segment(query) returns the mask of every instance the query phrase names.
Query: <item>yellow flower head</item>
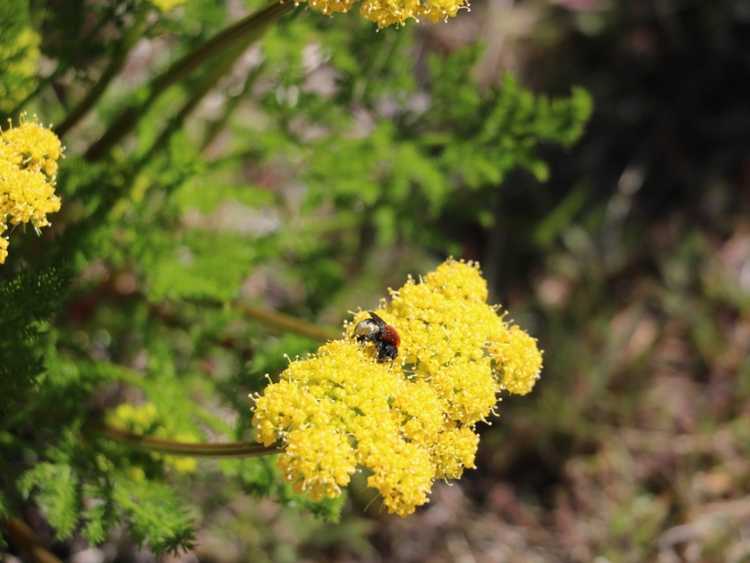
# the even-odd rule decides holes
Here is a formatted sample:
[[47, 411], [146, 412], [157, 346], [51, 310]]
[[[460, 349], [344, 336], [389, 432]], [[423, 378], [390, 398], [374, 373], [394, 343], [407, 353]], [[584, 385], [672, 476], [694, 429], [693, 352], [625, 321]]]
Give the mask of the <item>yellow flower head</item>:
[[61, 200], [55, 193], [56, 174], [63, 149], [58, 137], [50, 130], [33, 121], [22, 120], [19, 125], [4, 131], [0, 130], [0, 242], [0, 263], [4, 262], [7, 255], [8, 240], [2, 237], [9, 225], [16, 225], [30, 223], [36, 229], [49, 225], [47, 215], [60, 210]]
[[267, 446], [279, 442], [284, 449], [279, 461], [286, 479], [315, 498], [338, 495], [358, 467], [369, 472], [368, 484], [379, 491], [389, 512], [405, 516], [427, 501], [434, 479], [458, 479], [466, 468], [472, 468], [479, 439], [474, 427], [492, 414], [501, 391], [524, 394], [532, 389], [541, 368], [541, 354], [534, 340], [518, 327], [508, 323], [496, 308], [487, 304], [487, 286], [477, 265], [450, 259], [419, 282], [409, 279], [398, 291], [391, 291], [391, 301], [374, 312], [399, 332], [401, 343], [396, 361], [380, 362], [374, 344], [353, 339], [356, 324], [371, 317], [368, 311], [358, 311], [350, 322], [345, 324], [343, 338], [325, 344], [314, 355], [292, 361], [277, 383], [270, 384], [262, 395], [255, 397], [254, 425], [258, 440]]
[[493, 336], [489, 348], [490, 352], [498, 365], [498, 370], [501, 375], [501, 388], [513, 394], [525, 395], [532, 390], [541, 371], [542, 363], [542, 354], [536, 345], [536, 340], [517, 326], [512, 326], [508, 330]]
[[341, 486], [345, 486], [356, 468], [356, 461], [352, 447], [346, 436], [332, 425], [327, 427], [303, 427], [294, 429], [286, 435], [286, 449], [279, 459], [279, 467], [298, 492], [306, 492], [314, 501], [326, 497], [338, 496], [341, 492]]
[[[445, 21], [450, 17], [454, 17], [461, 8], [468, 8], [467, 0], [362, 0], [360, 7], [360, 14], [365, 18], [377, 24], [379, 28], [395, 25], [403, 25], [410, 20], [418, 20], [422, 15], [432, 22]], [[354, 0], [307, 0], [308, 4], [314, 9], [327, 15], [339, 12], [348, 12], [354, 4]]]
[[448, 18], [455, 17], [460, 9], [470, 9], [467, 0], [460, 1], [454, 0], [431, 0], [421, 6], [420, 14], [433, 23], [446, 21]]

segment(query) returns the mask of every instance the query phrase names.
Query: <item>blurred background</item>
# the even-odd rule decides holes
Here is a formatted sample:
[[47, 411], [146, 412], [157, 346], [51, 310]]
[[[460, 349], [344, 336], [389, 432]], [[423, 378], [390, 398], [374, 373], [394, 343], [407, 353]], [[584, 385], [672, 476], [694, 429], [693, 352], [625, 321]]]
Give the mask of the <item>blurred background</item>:
[[[481, 261], [494, 300], [539, 341], [546, 354], [543, 376], [530, 396], [504, 399], [498, 420], [482, 428], [477, 467], [458, 482], [436, 484], [430, 503], [405, 520], [387, 515], [360, 482], [351, 486], [339, 523], [326, 523], [296, 505], [253, 495], [204, 462], [196, 475], [175, 479], [199, 511], [196, 550], [168, 561], [339, 562], [750, 561], [750, 4], [745, 0], [478, 0], [449, 23], [377, 31], [351, 14], [327, 18], [302, 9], [249, 50], [203, 99], [149, 167], [147, 181], [165, 188], [154, 193], [137, 186], [107, 236], [113, 242], [83, 269], [76, 294], [63, 314], [71, 349], [138, 370], [155, 365], [217, 382], [210, 392], [192, 383], [191, 394], [213, 397], [206, 408], [238, 428], [247, 428], [246, 395], [264, 385], [264, 373], [281, 370], [289, 356], [315, 348], [315, 343], [297, 336], [273, 334], [213, 303], [236, 297], [324, 325], [337, 325], [351, 309], [371, 306], [407, 275], [425, 273], [448, 255]], [[246, 4], [192, 1], [164, 15], [133, 47], [102, 103], [66, 137], [70, 170], [123, 101], [176, 51], [247, 12]], [[43, 95], [36, 109], [53, 122], [64, 113], [55, 109], [101, 73], [106, 44], [123, 31], [115, 25], [92, 31], [91, 15], [105, 10], [106, 2], [39, 1], [42, 63], [50, 65], [67, 50], [73, 65]], [[75, 538], [57, 550], [77, 563], [156, 560], [118, 534], [96, 549]], [[198, 81], [164, 97], [139, 124], [137, 135], [114, 150], [124, 157], [148, 148], [165, 123], [158, 113], [190, 99]], [[531, 104], [526, 90], [556, 100], [517, 121], [506, 117]], [[121, 390], [99, 399], [99, 408], [143, 397]], [[83, 52], [72, 38], [85, 36], [99, 41]], [[156, 221], [166, 228], [140, 237]], [[67, 218], [79, 213], [71, 195]], [[486, 131], [492, 120], [502, 131]]]

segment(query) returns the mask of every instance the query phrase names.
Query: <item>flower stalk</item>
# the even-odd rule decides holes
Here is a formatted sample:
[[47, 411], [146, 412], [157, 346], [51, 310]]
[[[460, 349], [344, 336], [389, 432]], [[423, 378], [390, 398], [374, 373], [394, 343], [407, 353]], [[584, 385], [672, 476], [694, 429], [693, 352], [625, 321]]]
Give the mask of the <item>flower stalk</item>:
[[62, 122], [54, 127], [56, 134], [61, 137], [78, 124], [90, 111], [103, 95], [114, 78], [116, 78], [122, 69], [132, 48], [141, 37], [146, 27], [146, 9], [141, 9], [135, 16], [135, 21], [115, 50], [109, 63], [97, 81], [87, 94], [65, 118]]
[[[369, 471], [367, 484], [381, 493], [386, 510], [404, 517], [428, 501], [434, 481], [460, 478], [465, 470], [474, 468], [479, 438], [476, 427], [497, 414], [496, 405], [500, 393], [524, 395], [532, 391], [542, 367], [542, 354], [534, 339], [488, 302], [488, 287], [477, 264], [449, 259], [418, 282], [410, 278], [373, 312], [390, 331], [388, 336], [379, 328], [359, 330], [363, 323], [371, 322], [373, 311], [358, 311], [344, 327], [344, 335], [321, 346], [316, 353], [292, 360], [282, 374], [260, 394], [252, 396], [253, 422], [258, 441], [269, 446], [283, 445], [277, 464], [294, 489], [316, 500], [338, 496], [359, 467]], [[381, 354], [383, 341], [395, 348], [385, 362]]]
[[181, 442], [159, 438], [148, 437], [132, 433], [109, 426], [103, 426], [98, 429], [98, 433], [109, 439], [132, 446], [164, 454], [195, 457], [216, 457], [220, 458], [235, 457], [256, 457], [278, 453], [279, 449], [274, 446], [264, 446], [260, 444], [249, 442], [221, 443], [217, 444]]
[[239, 308], [243, 311], [245, 315], [258, 321], [272, 328], [286, 332], [290, 332], [313, 339], [314, 340], [323, 342], [340, 337], [339, 333], [332, 327], [317, 325], [289, 315], [268, 309], [259, 308], [247, 305], [239, 305]]
[[126, 107], [114, 121], [102, 137], [91, 145], [84, 155], [88, 161], [96, 161], [102, 158], [136, 126], [138, 119], [152, 106], [165, 90], [189, 75], [201, 65], [226, 49], [230, 49], [244, 41], [253, 41], [262, 35], [269, 25], [294, 8], [294, 4], [290, 2], [283, 3], [276, 2], [228, 27], [202, 45], [175, 62], [167, 69], [151, 81], [146, 99], [142, 103]]
[[248, 38], [233, 49], [228, 50], [221, 60], [212, 66], [191, 91], [191, 95], [163, 129], [144, 156], [143, 161], [148, 163], [154, 154], [165, 147], [174, 133], [178, 130], [209, 92], [213, 89], [223, 76], [229, 72], [243, 53], [252, 42], [252, 38]]
[[[65, 74], [71, 67], [71, 62], [67, 60], [59, 63], [52, 73], [39, 80], [35, 88], [27, 95], [22, 99], [16, 105], [8, 114], [10, 116], [15, 116], [21, 113], [27, 104], [41, 93], [44, 89], [53, 84], [55, 80]], [[89, 32], [85, 34], [79, 43], [79, 48], [84, 48], [89, 44], [90, 40], [97, 36], [107, 23], [114, 13], [116, 6], [111, 6], [104, 11], [99, 19]]]

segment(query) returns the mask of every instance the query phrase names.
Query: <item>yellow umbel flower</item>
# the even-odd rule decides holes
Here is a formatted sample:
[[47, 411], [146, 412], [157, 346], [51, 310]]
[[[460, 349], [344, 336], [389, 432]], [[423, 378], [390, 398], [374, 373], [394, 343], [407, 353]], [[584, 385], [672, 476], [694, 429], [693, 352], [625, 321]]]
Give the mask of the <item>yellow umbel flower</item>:
[[426, 502], [435, 479], [458, 479], [466, 468], [473, 468], [479, 438], [474, 427], [492, 414], [501, 391], [524, 394], [531, 390], [541, 370], [541, 354], [534, 339], [517, 326], [509, 324], [496, 308], [487, 304], [487, 286], [477, 265], [450, 259], [419, 282], [410, 279], [398, 291], [391, 291], [391, 303], [384, 303], [374, 312], [399, 332], [401, 343], [396, 361], [379, 363], [374, 345], [357, 342], [353, 337], [356, 324], [370, 317], [369, 311], [356, 312], [351, 322], [345, 324], [343, 338], [323, 345], [314, 355], [292, 361], [276, 383], [269, 385], [262, 395], [252, 397], [256, 407], [252, 421], [259, 441], [268, 446], [279, 443], [284, 450], [278, 461], [286, 480], [315, 498], [337, 496], [358, 467], [369, 472], [368, 485], [378, 490], [388, 511], [404, 517]]
[[[461, 8], [468, 8], [467, 0], [362, 0], [360, 7], [360, 14], [365, 18], [377, 24], [379, 28], [395, 25], [403, 25], [410, 20], [417, 21], [422, 15], [432, 22], [445, 21], [450, 17], [454, 17]], [[308, 5], [317, 11], [330, 15], [337, 12], [348, 12], [354, 4], [354, 0], [307, 0]]]
[[8, 240], [3, 237], [9, 226], [30, 223], [37, 230], [50, 224], [46, 215], [60, 210], [61, 200], [55, 193], [55, 186], [58, 162], [62, 155], [63, 148], [57, 136], [50, 130], [33, 121], [22, 120], [20, 124], [5, 131], [0, 130], [0, 264], [4, 262], [7, 255]]

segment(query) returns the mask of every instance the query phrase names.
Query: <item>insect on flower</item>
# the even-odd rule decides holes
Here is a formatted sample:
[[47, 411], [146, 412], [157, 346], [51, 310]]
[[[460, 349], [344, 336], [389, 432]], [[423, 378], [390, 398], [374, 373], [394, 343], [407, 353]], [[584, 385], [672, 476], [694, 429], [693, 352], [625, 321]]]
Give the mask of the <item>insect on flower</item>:
[[353, 321], [344, 323], [344, 338], [329, 341], [311, 355], [291, 361], [285, 371], [259, 395], [254, 396], [253, 424], [260, 442], [265, 446], [282, 445], [277, 465], [293, 489], [315, 500], [338, 497], [359, 469], [368, 470], [367, 485], [379, 491], [387, 511], [404, 517], [428, 502], [434, 481], [459, 479], [466, 469], [474, 468], [479, 438], [475, 426], [491, 418], [500, 393], [528, 394], [536, 383], [542, 366], [542, 355], [534, 338], [505, 319], [505, 314], [487, 302], [488, 288], [477, 263], [448, 260], [418, 281], [410, 277], [376, 312], [356, 311]]
[[393, 326], [388, 324], [378, 315], [370, 311], [370, 318], [359, 322], [354, 328], [353, 335], [358, 342], [371, 342], [375, 345], [377, 352], [377, 358], [379, 362], [392, 361], [397, 357], [400, 340], [399, 334]]

